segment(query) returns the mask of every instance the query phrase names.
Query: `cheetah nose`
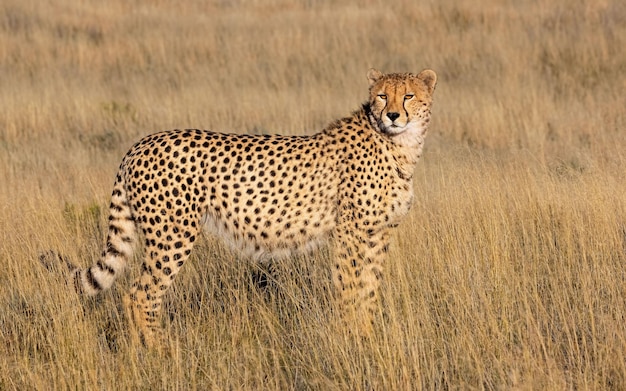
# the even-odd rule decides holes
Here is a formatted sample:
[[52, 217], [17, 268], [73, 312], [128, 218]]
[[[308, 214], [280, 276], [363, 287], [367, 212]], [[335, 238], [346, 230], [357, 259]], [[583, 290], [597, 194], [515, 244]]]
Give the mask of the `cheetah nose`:
[[392, 122], [396, 120], [400, 115], [399, 113], [395, 112], [389, 112], [388, 111], [387, 116]]

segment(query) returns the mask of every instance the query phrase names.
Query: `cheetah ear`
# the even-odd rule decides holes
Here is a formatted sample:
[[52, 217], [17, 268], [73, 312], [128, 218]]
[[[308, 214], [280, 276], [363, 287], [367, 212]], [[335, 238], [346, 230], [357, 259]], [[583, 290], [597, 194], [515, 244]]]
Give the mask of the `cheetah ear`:
[[367, 76], [370, 85], [371, 86], [383, 76], [383, 73], [376, 69], [372, 68], [368, 71]]
[[436, 84], [437, 80], [437, 76], [435, 72], [429, 69], [426, 69], [419, 73], [417, 77], [425, 83], [427, 87], [430, 94], [433, 94]]

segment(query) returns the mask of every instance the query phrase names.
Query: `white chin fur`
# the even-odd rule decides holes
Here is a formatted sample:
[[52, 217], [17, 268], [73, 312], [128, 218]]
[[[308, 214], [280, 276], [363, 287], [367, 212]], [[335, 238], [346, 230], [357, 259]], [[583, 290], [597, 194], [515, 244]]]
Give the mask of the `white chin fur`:
[[409, 122], [406, 126], [402, 127], [385, 127], [384, 131], [387, 135], [391, 136], [395, 143], [408, 147], [414, 147], [423, 144], [423, 136], [425, 132], [424, 128], [413, 123]]

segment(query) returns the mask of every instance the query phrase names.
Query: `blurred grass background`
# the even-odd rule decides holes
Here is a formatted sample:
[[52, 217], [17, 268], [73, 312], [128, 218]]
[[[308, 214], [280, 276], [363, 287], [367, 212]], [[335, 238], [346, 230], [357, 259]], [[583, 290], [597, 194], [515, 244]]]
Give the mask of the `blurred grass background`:
[[[0, 389], [275, 389], [284, 390], [543, 389], [626, 389], [625, 255], [626, 247], [626, 188], [624, 169], [626, 154], [626, 5], [621, 1], [407, 1], [340, 1], [246, 0], [122, 2], [5, 0], [0, 5], [0, 259]], [[137, 265], [101, 298], [82, 300], [36, 263], [39, 249], [55, 248], [87, 266], [102, 251], [108, 201], [116, 168], [127, 149], [144, 134], [171, 128], [203, 128], [231, 132], [311, 134], [358, 107], [367, 96], [366, 71], [372, 66], [387, 72], [434, 69], [439, 76], [430, 134], [416, 176], [416, 202], [407, 221], [397, 230], [386, 270], [379, 330], [371, 341], [355, 341], [331, 325], [328, 302], [331, 288], [326, 252], [283, 262], [266, 288], [257, 288], [252, 277], [260, 266], [248, 265], [208, 236], [201, 240], [168, 298], [163, 324], [171, 338], [171, 358], [131, 349], [120, 304]]]

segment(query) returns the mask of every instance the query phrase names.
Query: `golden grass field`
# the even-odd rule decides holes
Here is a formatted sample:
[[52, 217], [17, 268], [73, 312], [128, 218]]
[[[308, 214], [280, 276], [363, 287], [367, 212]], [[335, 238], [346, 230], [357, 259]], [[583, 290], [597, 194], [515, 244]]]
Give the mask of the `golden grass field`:
[[[541, 390], [626, 389], [626, 3], [620, 0], [451, 1], [378, 0], [356, 1], [235, 0], [126, 2], [3, 0], [0, 11], [0, 390]], [[416, 201], [409, 217], [396, 231], [383, 286], [380, 320], [373, 338], [360, 342], [330, 325], [331, 282], [326, 251], [282, 262], [266, 288], [259, 288], [252, 277], [260, 267], [239, 260], [211, 237], [203, 238], [167, 296], [163, 324], [169, 336], [170, 354], [165, 356], [131, 345], [120, 299], [138, 272], [139, 261], [108, 292], [95, 299], [80, 299], [59, 277], [42, 268], [37, 259], [39, 251], [52, 248], [69, 255], [80, 265], [90, 265], [100, 252], [105, 235], [108, 200], [117, 166], [127, 149], [144, 134], [171, 128], [204, 128], [218, 131], [310, 134], [357, 108], [367, 97], [366, 71], [373, 66], [387, 72], [433, 69], [439, 74], [431, 129], [416, 175]]]

